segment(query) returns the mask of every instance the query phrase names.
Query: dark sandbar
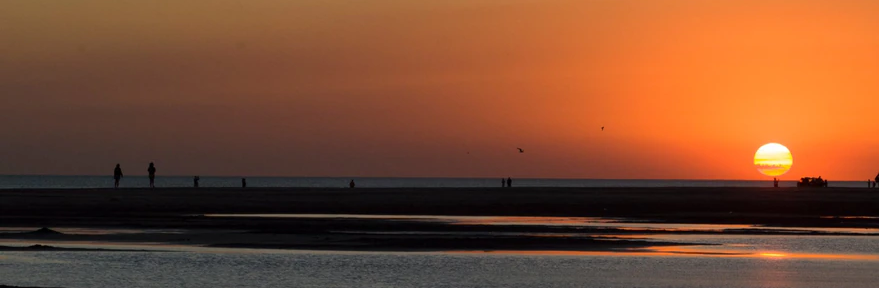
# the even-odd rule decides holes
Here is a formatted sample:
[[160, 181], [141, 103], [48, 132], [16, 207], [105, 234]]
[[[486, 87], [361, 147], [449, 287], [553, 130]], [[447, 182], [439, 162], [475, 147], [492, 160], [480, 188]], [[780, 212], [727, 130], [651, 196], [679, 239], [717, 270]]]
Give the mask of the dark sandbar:
[[[704, 223], [810, 227], [837, 227], [878, 228], [879, 190], [844, 188], [807, 189], [785, 188], [476, 188], [369, 189], [251, 188], [246, 189], [212, 188], [169, 188], [159, 189], [0, 190], [0, 224], [9, 227], [85, 227], [182, 229], [190, 232], [179, 234], [152, 233], [97, 235], [67, 235], [47, 232], [23, 234], [0, 233], [1, 239], [17, 239], [65, 241], [152, 242], [217, 247], [341, 250], [412, 251], [480, 250], [549, 250], [598, 251], [681, 244], [637, 240], [605, 239], [598, 236], [626, 231], [600, 228], [498, 225], [453, 225], [412, 221], [392, 221], [369, 219], [224, 218], [197, 216], [205, 214], [341, 214], [599, 217], [616, 217], [663, 223]], [[575, 235], [566, 237], [536, 237], [532, 233], [564, 233]], [[768, 233], [759, 229], [748, 229], [728, 233], [751, 234]], [[643, 234], [688, 232], [638, 231]]]

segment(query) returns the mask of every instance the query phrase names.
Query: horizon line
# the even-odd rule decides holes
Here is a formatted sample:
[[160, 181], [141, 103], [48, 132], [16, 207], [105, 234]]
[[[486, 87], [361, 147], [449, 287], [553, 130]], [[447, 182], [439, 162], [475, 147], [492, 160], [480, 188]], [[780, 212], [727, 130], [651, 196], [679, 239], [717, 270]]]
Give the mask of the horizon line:
[[[507, 178], [512, 176], [502, 177], [458, 177], [436, 176], [264, 176], [252, 175], [248, 176], [240, 175], [235, 176], [225, 175], [157, 175], [157, 178], [168, 177], [194, 177], [233, 178], [328, 178], [351, 179], [379, 178], [392, 179], [486, 179]], [[622, 181], [772, 181], [774, 180], [770, 178], [766, 179], [746, 179], [694, 178], [690, 179], [680, 178], [574, 178], [552, 177], [515, 177], [512, 179], [543, 180], [589, 180]], [[82, 174], [78, 175], [74, 174], [0, 174], [0, 177], [106, 177], [113, 178], [112, 174]], [[860, 182], [864, 180], [843, 179], [833, 181], [856, 182]], [[793, 179], [778, 179], [781, 181], [798, 181], [800, 178], [816, 176], [806, 176]], [[135, 174], [127, 176], [138, 177], [147, 177], [147, 174]]]

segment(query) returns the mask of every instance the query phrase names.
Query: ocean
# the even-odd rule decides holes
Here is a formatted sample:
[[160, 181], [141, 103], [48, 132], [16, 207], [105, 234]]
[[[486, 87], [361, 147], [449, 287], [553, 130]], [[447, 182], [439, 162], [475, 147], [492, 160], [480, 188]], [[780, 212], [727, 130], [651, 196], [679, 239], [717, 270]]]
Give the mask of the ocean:
[[[270, 187], [279, 188], [290, 187], [313, 188], [332, 188], [347, 187], [350, 180], [354, 180], [359, 188], [452, 188], [501, 187], [501, 178], [391, 178], [365, 177], [247, 177], [247, 187]], [[665, 180], [643, 179], [541, 179], [523, 178], [513, 180], [513, 187], [772, 187], [771, 179], [763, 181], [747, 180]], [[0, 175], [0, 189], [72, 189], [95, 188], [113, 188], [113, 176], [66, 176], [44, 175]], [[199, 187], [241, 187], [241, 177], [226, 177], [200, 176]], [[193, 178], [189, 176], [158, 176], [156, 180], [156, 187], [163, 188], [193, 187]], [[128, 176], [122, 179], [120, 188], [147, 188], [149, 183], [147, 176]], [[866, 187], [866, 181], [834, 181], [830, 179], [829, 187]], [[781, 181], [779, 185], [783, 187], [796, 187], [796, 181]]]

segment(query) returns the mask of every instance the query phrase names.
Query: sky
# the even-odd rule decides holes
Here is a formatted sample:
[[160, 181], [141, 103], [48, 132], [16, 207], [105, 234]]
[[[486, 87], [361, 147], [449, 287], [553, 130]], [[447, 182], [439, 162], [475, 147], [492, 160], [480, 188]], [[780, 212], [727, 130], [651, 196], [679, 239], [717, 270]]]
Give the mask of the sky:
[[128, 175], [146, 174], [147, 164], [154, 160], [160, 175], [605, 178], [626, 179], [768, 179], [753, 166], [754, 153], [763, 144], [774, 142], [787, 146], [793, 154], [793, 167], [781, 180], [820, 175], [833, 181], [873, 178], [879, 170], [879, 105], [876, 101], [879, 90], [879, 0], [422, 0], [311, 0], [146, 0], [32, 0], [0, 2], [0, 174], [105, 175], [119, 162]]

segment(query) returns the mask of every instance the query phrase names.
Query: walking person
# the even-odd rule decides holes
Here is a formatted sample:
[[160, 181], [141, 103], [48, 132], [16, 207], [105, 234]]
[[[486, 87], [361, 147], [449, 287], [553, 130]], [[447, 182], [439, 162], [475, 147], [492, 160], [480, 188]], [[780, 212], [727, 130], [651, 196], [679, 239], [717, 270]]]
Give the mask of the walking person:
[[119, 163], [117, 163], [115, 168], [114, 171], [114, 188], [119, 188], [121, 178], [123, 177], [123, 173]]
[[502, 187], [506, 187], [506, 179], [502, 178], [501, 181]]
[[241, 180], [242, 186], [242, 188], [246, 188], [247, 187], [247, 183], [246, 178], [242, 178]]
[[507, 188], [512, 187], [512, 179], [508, 177], [506, 181], [507, 187], [509, 187]]
[[199, 183], [200, 177], [198, 176], [194, 176], [193, 180], [194, 182], [194, 188], [199, 188]]
[[150, 188], [155, 188], [155, 184], [154, 184], [156, 169], [153, 162], [150, 162], [147, 171], [148, 171], [149, 185]]
[[356, 185], [353, 179], [349, 182], [349, 188], [355, 188]]

